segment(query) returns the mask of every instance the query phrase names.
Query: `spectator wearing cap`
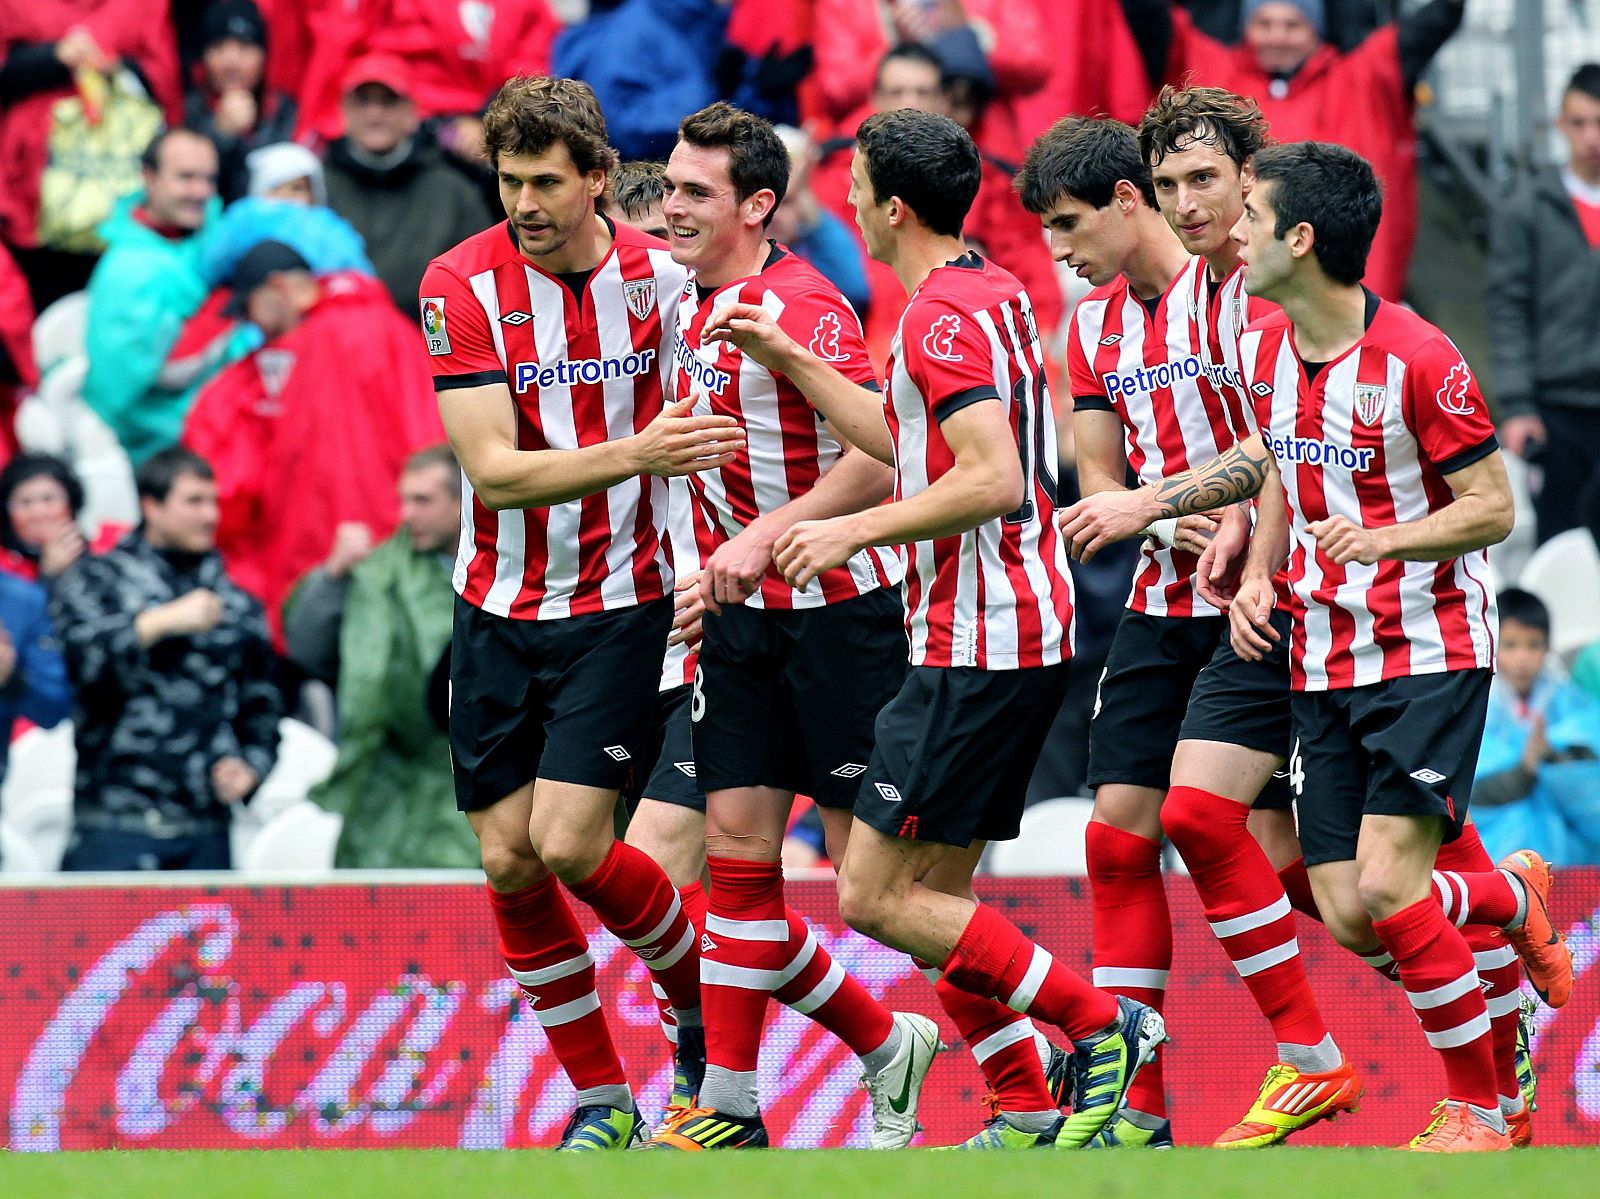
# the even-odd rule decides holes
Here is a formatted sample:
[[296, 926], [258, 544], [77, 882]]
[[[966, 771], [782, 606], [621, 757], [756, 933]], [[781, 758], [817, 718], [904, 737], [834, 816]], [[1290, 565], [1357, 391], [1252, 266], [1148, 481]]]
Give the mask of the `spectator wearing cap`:
[[267, 55], [267, 27], [254, 0], [216, 0], [202, 15], [202, 55], [196, 67], [196, 79], [186, 98], [186, 120], [189, 126], [209, 136], [217, 148], [220, 160], [219, 192], [225, 204], [246, 195], [249, 179], [247, 157], [255, 148], [286, 141], [293, 135], [297, 117], [296, 103], [289, 95], [268, 87], [264, 78]]
[[483, 228], [490, 215], [480, 191], [445, 161], [438, 147], [419, 132], [420, 118], [412, 97], [412, 73], [405, 61], [393, 55], [373, 54], [356, 61], [343, 78], [344, 135], [330, 145], [323, 161], [330, 206], [361, 233], [379, 275], [399, 310], [414, 314], [423, 271], [431, 259]]
[[266, 241], [244, 254], [235, 271], [228, 310], [261, 329], [262, 347], [226, 369], [200, 391], [184, 430], [183, 442], [213, 464], [222, 512], [217, 540], [237, 581], [265, 603], [276, 634], [282, 602], [297, 579], [323, 559], [334, 530], [349, 521], [366, 525], [377, 539], [389, 536], [395, 526], [394, 489], [408, 454], [444, 440], [425, 350], [414, 323], [398, 314], [379, 280], [354, 271], [315, 275], [305, 257], [283, 242]]
[[1391, 301], [1402, 298], [1416, 230], [1417, 212], [1415, 89], [1436, 53], [1461, 25], [1465, 0], [1431, 0], [1372, 33], [1348, 53], [1325, 41], [1326, 17], [1324, 0], [1243, 0], [1243, 40], [1230, 46], [1199, 32], [1186, 10], [1167, 0], [1123, 0], [1127, 22], [1161, 82], [1220, 87], [1257, 100], [1277, 142], [1314, 140], [1340, 143], [1370, 160], [1384, 189], [1383, 216], [1368, 259], [1366, 284]]
[[87, 371], [82, 396], [112, 430], [135, 464], [175, 442], [196, 389], [221, 363], [215, 359], [182, 357], [169, 362], [187, 321], [200, 310], [209, 290], [200, 268], [207, 233], [222, 211], [215, 192], [219, 157], [210, 139], [192, 130], [177, 128], [158, 135], [144, 154], [143, 189], [121, 202], [100, 231], [108, 246], [88, 282]]
[[328, 202], [326, 182], [322, 162], [310, 149], [297, 143], [288, 141], [264, 146], [251, 152], [246, 161], [248, 176], [247, 195], [254, 198], [282, 200], [306, 205], [326, 206]]
[[261, 605], [233, 582], [216, 550], [218, 511], [214, 476], [207, 462], [179, 446], [154, 454], [136, 473], [142, 522], [109, 551], [84, 559], [52, 589], [49, 609], [77, 695], [74, 711], [77, 764], [73, 832], [62, 870], [223, 869], [230, 865], [228, 828], [231, 808], [248, 801], [276, 761], [282, 705]]

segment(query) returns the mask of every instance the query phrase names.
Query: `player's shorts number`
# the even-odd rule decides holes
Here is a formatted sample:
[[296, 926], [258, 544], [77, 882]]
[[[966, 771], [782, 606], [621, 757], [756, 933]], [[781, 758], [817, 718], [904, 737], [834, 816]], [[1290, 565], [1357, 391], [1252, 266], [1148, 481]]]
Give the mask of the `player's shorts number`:
[[691, 701], [691, 721], [698, 723], [703, 717], [705, 712], [706, 704], [703, 688], [703, 673], [701, 668], [697, 663], [693, 681]]
[[1288, 780], [1294, 795], [1298, 798], [1303, 796], [1305, 776], [1300, 740], [1296, 737], [1289, 763]]

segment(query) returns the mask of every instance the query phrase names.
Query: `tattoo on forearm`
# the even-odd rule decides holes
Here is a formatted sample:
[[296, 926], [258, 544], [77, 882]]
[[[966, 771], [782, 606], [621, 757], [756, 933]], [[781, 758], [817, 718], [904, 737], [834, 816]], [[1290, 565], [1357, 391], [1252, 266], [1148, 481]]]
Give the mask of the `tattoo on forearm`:
[[1156, 498], [1161, 505], [1163, 518], [1196, 514], [1227, 506], [1255, 496], [1262, 487], [1269, 463], [1269, 454], [1263, 446], [1258, 456], [1253, 454], [1242, 442], [1208, 463], [1164, 480], [1157, 489]]

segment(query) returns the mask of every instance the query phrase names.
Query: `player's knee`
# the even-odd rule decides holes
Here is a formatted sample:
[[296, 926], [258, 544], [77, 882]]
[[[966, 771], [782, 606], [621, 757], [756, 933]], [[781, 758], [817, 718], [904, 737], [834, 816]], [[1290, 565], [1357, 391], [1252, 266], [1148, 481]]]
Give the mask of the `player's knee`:
[[884, 931], [888, 908], [883, 894], [879, 888], [867, 885], [846, 873], [841, 873], [838, 882], [839, 908], [841, 919], [854, 930], [876, 940], [883, 940], [879, 934]]
[[588, 878], [603, 862], [612, 840], [608, 830], [605, 836], [597, 838], [575, 830], [555, 830], [540, 839], [537, 849], [539, 859], [564, 883], [576, 883]]
[[1358, 880], [1358, 894], [1365, 914], [1373, 919], [1383, 919], [1393, 915], [1415, 901], [1413, 881], [1381, 863], [1361, 865]]
[[1182, 794], [1171, 796], [1161, 810], [1160, 819], [1162, 830], [1181, 854], [1189, 855], [1195, 846], [1206, 843], [1213, 831], [1202, 813], [1186, 800]]
[[540, 881], [546, 872], [530, 844], [519, 845], [486, 839], [480, 845], [482, 866], [490, 886], [497, 892], [508, 893], [524, 889]]
[[1374, 937], [1369, 916], [1359, 896], [1351, 896], [1334, 899], [1318, 894], [1318, 907], [1329, 935], [1343, 948], [1352, 952], [1363, 952], [1370, 948]]

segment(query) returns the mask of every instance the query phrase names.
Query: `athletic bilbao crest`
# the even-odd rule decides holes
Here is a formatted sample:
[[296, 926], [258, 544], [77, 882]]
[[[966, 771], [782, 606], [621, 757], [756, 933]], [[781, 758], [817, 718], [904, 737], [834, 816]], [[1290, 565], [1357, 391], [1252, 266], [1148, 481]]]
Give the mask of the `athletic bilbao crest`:
[[1355, 406], [1356, 414], [1361, 423], [1368, 426], [1376, 425], [1381, 421], [1386, 407], [1387, 385], [1356, 384], [1355, 389]]
[[657, 290], [656, 279], [650, 279], [630, 281], [624, 283], [624, 293], [627, 307], [636, 319], [644, 320], [656, 306]]
[[923, 340], [923, 350], [930, 358], [950, 362], [962, 362], [962, 355], [954, 350], [954, 343], [961, 327], [961, 317], [954, 314], [940, 315]]
[[822, 313], [809, 347], [811, 353], [822, 360], [830, 362], [841, 362], [846, 360], [848, 356], [840, 347], [841, 322], [838, 315], [831, 311]]

